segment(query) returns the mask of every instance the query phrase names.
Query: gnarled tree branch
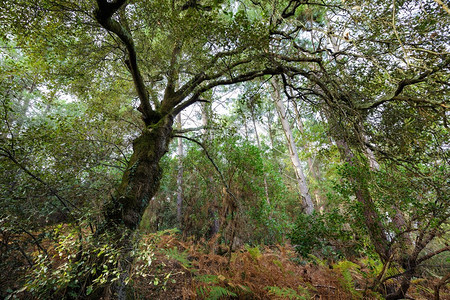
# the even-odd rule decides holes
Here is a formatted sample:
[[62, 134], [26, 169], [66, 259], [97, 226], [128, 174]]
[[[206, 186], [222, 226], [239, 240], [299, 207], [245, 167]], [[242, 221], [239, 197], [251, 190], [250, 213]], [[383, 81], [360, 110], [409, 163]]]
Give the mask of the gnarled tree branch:
[[137, 63], [137, 55], [134, 42], [131, 33], [117, 21], [111, 17], [126, 4], [126, 0], [118, 0], [113, 2], [109, 2], [106, 0], [97, 0], [98, 8], [94, 11], [94, 15], [99, 24], [107, 30], [117, 35], [125, 46], [128, 53], [128, 58], [126, 62], [128, 68], [132, 76], [136, 91], [140, 100], [140, 105], [138, 109], [142, 114], [144, 122], [148, 125], [156, 123], [160, 118], [159, 116], [152, 108], [149, 101], [149, 96], [142, 76]]

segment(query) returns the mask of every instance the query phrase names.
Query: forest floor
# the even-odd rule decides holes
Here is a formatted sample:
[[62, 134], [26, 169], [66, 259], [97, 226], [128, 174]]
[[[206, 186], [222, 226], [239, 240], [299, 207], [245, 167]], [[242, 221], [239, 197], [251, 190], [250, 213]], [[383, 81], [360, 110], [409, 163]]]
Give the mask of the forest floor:
[[[140, 250], [144, 258], [136, 263], [131, 281], [135, 299], [159, 299], [163, 300], [178, 299], [302, 299], [306, 300], [383, 299], [381, 295], [382, 289], [388, 289], [395, 285], [395, 279], [391, 279], [383, 286], [378, 287], [378, 293], [373, 292], [373, 285], [381, 267], [369, 258], [361, 258], [352, 260], [328, 261], [312, 256], [307, 260], [298, 257], [293, 247], [288, 244], [270, 246], [244, 246], [230, 254], [224, 245], [219, 245], [216, 239], [197, 242], [181, 240], [172, 230], [164, 233], [148, 234], [143, 236]], [[414, 278], [407, 295], [408, 299], [423, 300], [434, 299], [434, 287], [439, 277], [424, 276], [420, 278]], [[14, 264], [7, 264], [5, 260], [2, 266], [9, 265], [9, 270], [3, 269], [0, 283], [11, 291], [20, 288], [19, 279], [25, 273], [14, 269]], [[450, 283], [440, 289], [440, 300], [450, 299]], [[54, 266], [61, 264], [60, 258], [51, 250], [52, 246], [47, 241], [48, 253], [54, 253], [52, 260]], [[15, 293], [16, 299], [37, 299], [25, 291], [24, 293]], [[0, 287], [0, 292], [5, 293]], [[39, 252], [35, 248], [34, 253]]]
[[[150, 269], [146, 273], [151, 275], [137, 277], [135, 283], [135, 295], [137, 299], [302, 299], [341, 300], [348, 299], [383, 299], [380, 293], [373, 292], [371, 288], [375, 279], [378, 274], [370, 259], [358, 259], [352, 262], [347, 260], [334, 262], [321, 260], [313, 256], [307, 261], [300, 259], [290, 244], [267, 247], [253, 247], [245, 246], [231, 254], [217, 255], [225, 247], [217, 245], [215, 240], [197, 243], [180, 241], [173, 234], [160, 236]], [[422, 300], [434, 299], [434, 287], [438, 279], [414, 278], [407, 295], [409, 299]], [[440, 300], [450, 299], [450, 284], [440, 290]], [[389, 289], [396, 283], [390, 279], [385, 286], [379, 288], [379, 292], [383, 288]]]

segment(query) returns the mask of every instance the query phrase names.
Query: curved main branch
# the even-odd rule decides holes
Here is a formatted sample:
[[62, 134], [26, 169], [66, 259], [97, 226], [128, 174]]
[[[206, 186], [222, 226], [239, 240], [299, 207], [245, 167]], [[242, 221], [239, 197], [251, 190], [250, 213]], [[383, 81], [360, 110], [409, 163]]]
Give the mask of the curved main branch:
[[131, 33], [117, 21], [111, 17], [121, 8], [125, 5], [126, 0], [120, 0], [109, 2], [106, 0], [97, 0], [98, 7], [94, 12], [94, 16], [101, 26], [107, 30], [117, 35], [125, 46], [128, 53], [127, 66], [132, 76], [136, 91], [140, 100], [140, 105], [138, 109], [142, 114], [144, 122], [148, 125], [157, 123], [160, 118], [159, 116], [152, 108], [149, 101], [149, 96], [144, 81], [137, 64], [137, 55], [135, 45]]

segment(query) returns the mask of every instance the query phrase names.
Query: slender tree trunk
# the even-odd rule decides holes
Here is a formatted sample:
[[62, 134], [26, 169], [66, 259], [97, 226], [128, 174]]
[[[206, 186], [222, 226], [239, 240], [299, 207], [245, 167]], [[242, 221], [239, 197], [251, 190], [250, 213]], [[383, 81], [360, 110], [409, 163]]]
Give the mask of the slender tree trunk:
[[[177, 221], [178, 225], [181, 229], [183, 225], [182, 222], [183, 199], [183, 160], [184, 152], [182, 139], [180, 136], [178, 139], [178, 146], [177, 150], [178, 158], [178, 163], [177, 186]], [[181, 129], [182, 125], [181, 124], [181, 114], [180, 112], [177, 116], [177, 125], [178, 129]]]
[[245, 139], [248, 140], [248, 135], [249, 137], [248, 130], [247, 121], [245, 117], [244, 119], [244, 125], [245, 135]]
[[[400, 262], [405, 269], [411, 268], [407, 266], [407, 262], [410, 258], [412, 253], [414, 244], [409, 233], [404, 231], [408, 230], [407, 229], [407, 224], [403, 212], [396, 206], [392, 204], [392, 209], [396, 212], [392, 219], [392, 223], [399, 233], [401, 233], [397, 240], [398, 247], [400, 248], [396, 260]], [[370, 169], [373, 171], [380, 171], [380, 166], [373, 152], [367, 145], [368, 140], [362, 125], [360, 125], [360, 138], [362, 141], [363, 147], [363, 151], [368, 161]]]
[[377, 161], [373, 152], [366, 144], [369, 141], [364, 133], [364, 129], [360, 125], [362, 132], [362, 137], [361, 137], [363, 141], [363, 149], [366, 156], [369, 162], [370, 169], [373, 171], [378, 171], [380, 170], [380, 166]]
[[[413, 246], [414, 244], [409, 233], [404, 231], [408, 230], [407, 229], [407, 224], [403, 213], [394, 203], [391, 208], [395, 211], [395, 215], [392, 219], [392, 223], [399, 233], [403, 233], [398, 237], [397, 242], [399, 248], [397, 260], [401, 262], [402, 266], [406, 269], [410, 268], [405, 265], [412, 253]], [[360, 126], [363, 144], [363, 150], [366, 157], [369, 163], [369, 166], [372, 171], [380, 171], [380, 166], [373, 152], [366, 144], [367, 142], [367, 138], [364, 133], [364, 127]]]
[[[393, 293], [386, 296], [386, 299], [392, 300], [397, 299], [402, 299], [405, 295], [410, 286], [411, 281], [416, 270], [417, 265], [416, 261], [418, 257], [414, 257], [413, 252], [414, 244], [409, 233], [407, 231], [407, 224], [403, 212], [396, 206], [392, 204], [392, 207], [395, 212], [392, 222], [397, 231], [397, 252], [393, 260], [397, 261], [407, 271], [402, 278], [399, 288]], [[380, 167], [372, 150], [366, 146], [367, 138], [364, 134], [364, 129], [360, 125], [363, 144], [363, 150], [367, 159], [368, 159], [370, 169], [373, 171], [379, 171]], [[390, 252], [395, 251], [391, 248]], [[385, 246], [387, 248], [387, 240]]]
[[278, 114], [279, 115], [286, 138], [289, 150], [290, 157], [293, 165], [298, 184], [299, 189], [303, 200], [304, 209], [306, 214], [312, 214], [314, 210], [314, 205], [311, 198], [307, 184], [306, 178], [303, 172], [295, 143], [289, 123], [286, 117], [286, 111], [280, 95], [278, 83], [274, 80], [272, 80], [273, 91], [273, 95]]
[[[318, 172], [314, 166], [314, 162], [310, 155], [308, 155], [307, 162], [308, 168], [313, 179], [318, 183], [320, 179]], [[301, 119], [300, 113], [296, 105], [294, 105], [296, 116], [296, 117], [298, 128], [303, 137], [304, 137], [304, 128], [303, 123]], [[316, 208], [320, 207], [322, 203], [321, 198], [319, 192], [317, 188], [316, 187], [313, 191], [314, 196], [316, 201]], [[309, 144], [307, 141], [303, 150], [304, 151], [309, 153]]]
[[209, 121], [209, 115], [211, 107], [211, 104], [206, 102], [202, 102], [201, 105], [201, 117], [203, 129], [202, 130], [203, 139], [205, 142], [211, 139], [211, 136], [209, 131], [207, 128]]

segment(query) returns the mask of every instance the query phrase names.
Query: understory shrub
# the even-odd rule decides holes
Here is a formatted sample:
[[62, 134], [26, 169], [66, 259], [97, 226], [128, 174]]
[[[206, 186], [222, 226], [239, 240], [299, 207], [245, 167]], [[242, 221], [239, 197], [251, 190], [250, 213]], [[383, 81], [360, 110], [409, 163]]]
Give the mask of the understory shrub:
[[352, 251], [358, 250], [356, 243], [352, 239], [352, 231], [344, 229], [345, 225], [345, 218], [336, 211], [332, 211], [331, 213], [319, 214], [315, 212], [312, 215], [300, 214], [295, 222], [293, 229], [289, 235], [290, 240], [297, 253], [303, 257], [307, 257], [311, 254], [325, 258], [336, 259], [343, 256], [351, 245], [353, 247]]

